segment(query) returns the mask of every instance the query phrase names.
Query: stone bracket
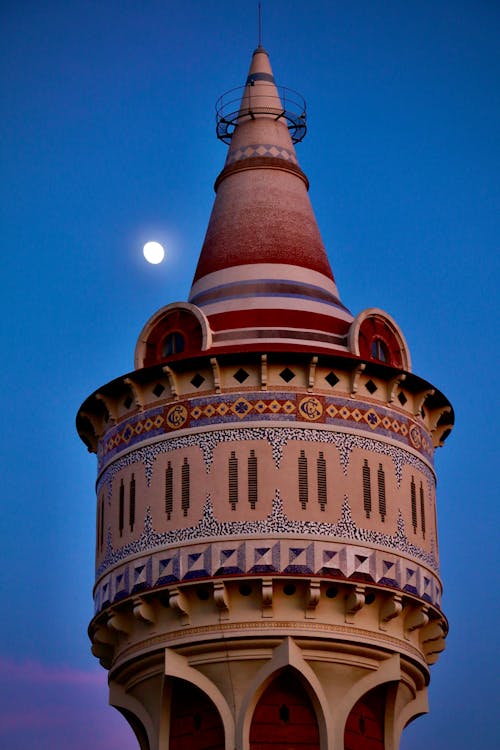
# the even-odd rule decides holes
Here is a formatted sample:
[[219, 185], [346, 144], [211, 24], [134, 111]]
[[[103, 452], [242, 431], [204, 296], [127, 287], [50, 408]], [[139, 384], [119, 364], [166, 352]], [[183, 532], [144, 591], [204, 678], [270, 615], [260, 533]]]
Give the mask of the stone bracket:
[[142, 390], [138, 384], [134, 382], [131, 378], [128, 377], [124, 379], [124, 383], [129, 386], [135, 401], [136, 405], [142, 410], [144, 409], [144, 402], [145, 404], [144, 394]]
[[415, 395], [414, 400], [414, 416], [420, 416], [422, 407], [423, 407], [426, 400], [435, 393], [435, 389], [429, 389]]
[[133, 626], [131, 618], [128, 614], [116, 612], [112, 612], [108, 620], [107, 624], [108, 628], [118, 633], [128, 635], [133, 631]]
[[170, 590], [169, 595], [169, 604], [179, 617], [182, 625], [188, 625], [190, 621], [189, 605], [185, 594], [177, 587]]
[[221, 620], [229, 620], [229, 602], [226, 587], [224, 581], [215, 581], [213, 585], [213, 592], [214, 602], [218, 611], [219, 611]]
[[345, 622], [349, 624], [353, 623], [355, 615], [361, 610], [365, 603], [365, 585], [356, 585], [346, 597], [345, 610]]
[[405, 637], [408, 638], [410, 633], [427, 625], [429, 621], [428, 610], [427, 606], [421, 606], [423, 607], [411, 608], [405, 619]]
[[261, 390], [267, 390], [268, 375], [267, 358], [267, 354], [261, 354]]
[[406, 378], [406, 373], [401, 373], [392, 379], [388, 381], [387, 386], [387, 395], [386, 399], [388, 404], [393, 403], [396, 395], [396, 389]]
[[320, 581], [316, 580], [309, 580], [308, 585], [307, 597], [306, 610], [305, 615], [306, 619], [315, 619], [316, 615], [315, 611], [317, 607], [320, 600]]
[[314, 389], [316, 374], [316, 369], [318, 361], [318, 356], [313, 356], [310, 362], [308, 378], [308, 392], [310, 392]]
[[262, 607], [262, 618], [273, 618], [273, 612], [272, 608], [273, 602], [273, 583], [272, 578], [262, 578], [261, 583]]
[[400, 615], [403, 607], [401, 594], [394, 594], [389, 596], [381, 606], [379, 617], [379, 629], [383, 631], [387, 630], [387, 625], [391, 620]]
[[177, 400], [179, 398], [179, 394], [176, 376], [173, 370], [167, 365], [162, 368], [163, 372], [167, 375], [171, 392], [173, 398]]
[[148, 624], [154, 624], [156, 620], [155, 614], [152, 606], [140, 597], [136, 597], [132, 602], [133, 606], [133, 611], [134, 617], [138, 620]]
[[351, 397], [355, 395], [357, 391], [359, 386], [359, 382], [361, 375], [365, 369], [366, 365], [365, 363], [361, 363], [353, 370], [351, 374], [350, 393]]
[[216, 357], [210, 358], [210, 363], [212, 368], [212, 372], [215, 392], [220, 394], [221, 388], [220, 371], [218, 362]]

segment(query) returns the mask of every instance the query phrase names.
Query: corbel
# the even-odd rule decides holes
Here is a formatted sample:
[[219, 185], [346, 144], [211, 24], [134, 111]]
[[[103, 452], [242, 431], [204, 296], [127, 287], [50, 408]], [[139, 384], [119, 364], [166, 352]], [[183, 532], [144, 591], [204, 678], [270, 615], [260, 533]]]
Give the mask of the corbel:
[[162, 370], [167, 376], [171, 393], [174, 399], [178, 399], [179, 397], [177, 379], [173, 370], [167, 365], [162, 368]]
[[[432, 432], [436, 431], [439, 422], [442, 416], [446, 414], [451, 413], [451, 406], [446, 406], [439, 409], [433, 410], [430, 415], [430, 431]], [[444, 426], [449, 427], [449, 424]]]
[[400, 594], [392, 594], [385, 600], [381, 607], [379, 617], [379, 630], [386, 630], [388, 622], [398, 616], [402, 610], [402, 598]]
[[108, 628], [118, 633], [121, 633], [127, 635], [131, 633], [133, 628], [130, 616], [128, 614], [117, 612], [113, 612], [110, 616], [107, 623]]
[[431, 396], [435, 393], [435, 389], [429, 389], [415, 395], [414, 400], [414, 416], [420, 416], [422, 408], [427, 398]]
[[273, 585], [272, 578], [262, 578], [261, 583], [262, 609], [262, 618], [271, 618], [273, 615], [272, 609], [273, 601]]
[[434, 447], [442, 447], [444, 444], [443, 435], [451, 430], [452, 424], [445, 425], [447, 424], [438, 427], [432, 432], [433, 444]]
[[444, 633], [443, 628], [441, 622], [435, 620], [427, 624], [422, 631], [421, 636], [422, 643], [424, 644], [444, 638]]
[[155, 614], [153, 608], [150, 603], [146, 602], [142, 597], [138, 597], [132, 600], [133, 610], [133, 614], [136, 619], [145, 623], [150, 624], [154, 624], [156, 620]]
[[104, 433], [97, 424], [102, 424], [102, 420], [98, 419], [96, 415], [92, 413], [85, 411], [80, 410], [79, 414], [82, 418], [87, 420], [90, 424], [94, 432], [93, 438], [97, 439]]
[[405, 619], [405, 635], [410, 633], [421, 628], [426, 626], [429, 622], [428, 609], [425, 605], [421, 607], [416, 607], [411, 609]]
[[229, 604], [226, 587], [224, 581], [215, 581], [213, 585], [213, 593], [214, 601], [215, 605], [221, 616], [221, 620], [225, 620], [229, 619]]
[[110, 418], [115, 424], [118, 419], [118, 410], [116, 402], [100, 392], [95, 394], [95, 398], [103, 403], [106, 408]]
[[187, 625], [190, 621], [189, 605], [185, 594], [177, 587], [170, 590], [169, 595], [169, 604], [172, 609], [175, 610], [181, 621], [181, 625]]
[[388, 381], [387, 386], [387, 403], [392, 404], [396, 396], [396, 389], [401, 383], [405, 381], [406, 377], [406, 373], [401, 373]]
[[105, 646], [114, 646], [116, 639], [116, 633], [109, 629], [108, 624], [108, 619], [105, 620], [99, 623], [93, 632], [91, 636], [92, 643], [94, 643]]
[[221, 391], [220, 374], [220, 370], [218, 362], [216, 357], [210, 358], [210, 362], [212, 369], [213, 379], [215, 391], [216, 393], [220, 393]]
[[366, 367], [366, 363], [360, 363], [351, 373], [351, 377], [350, 392], [351, 398], [357, 392], [359, 384], [359, 380], [361, 375]]
[[308, 391], [310, 392], [313, 390], [315, 383], [317, 363], [318, 363], [318, 356], [313, 356], [310, 362], [309, 368], [308, 381]]
[[365, 585], [356, 585], [346, 597], [345, 616], [345, 623], [352, 623], [355, 615], [361, 610], [365, 603]]
[[[89, 429], [85, 429], [80, 424], [78, 429], [79, 433], [87, 446], [88, 451], [92, 454], [97, 452], [99, 438], [103, 435], [104, 431], [103, 429], [97, 429], [97, 423], [94, 421], [95, 417], [84, 411], [80, 411], [78, 415], [89, 423]], [[100, 420], [101, 426], [102, 424], [102, 420]]]
[[268, 375], [268, 371], [267, 354], [261, 354], [261, 390], [267, 390]]
[[128, 378], [124, 378], [124, 382], [130, 389], [132, 393], [135, 402], [138, 407], [142, 410], [144, 409], [144, 395], [142, 390], [137, 383], [135, 383], [132, 379], [127, 377]]
[[316, 580], [310, 579], [308, 583], [306, 610], [305, 617], [309, 619], [314, 619], [316, 615], [315, 616], [315, 611], [317, 607], [320, 600], [320, 581]]

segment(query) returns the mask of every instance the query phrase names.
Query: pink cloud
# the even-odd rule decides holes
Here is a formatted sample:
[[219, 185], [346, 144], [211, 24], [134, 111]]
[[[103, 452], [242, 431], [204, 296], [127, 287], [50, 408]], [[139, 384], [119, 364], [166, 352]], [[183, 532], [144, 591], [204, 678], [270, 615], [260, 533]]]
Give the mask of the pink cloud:
[[106, 680], [106, 673], [100, 668], [90, 671], [79, 670], [68, 666], [47, 665], [39, 662], [31, 661], [16, 662], [15, 660], [0, 657], [0, 674], [8, 675], [10, 681], [35, 683], [40, 684], [57, 684], [102, 685]]
[[102, 669], [98, 668], [87, 671], [64, 665], [50, 665], [39, 662], [0, 658], [0, 746], [15, 750], [23, 750], [27, 747], [35, 747], [39, 750], [89, 750], [137, 750], [138, 744], [132, 731], [123, 717], [108, 705], [107, 673]]

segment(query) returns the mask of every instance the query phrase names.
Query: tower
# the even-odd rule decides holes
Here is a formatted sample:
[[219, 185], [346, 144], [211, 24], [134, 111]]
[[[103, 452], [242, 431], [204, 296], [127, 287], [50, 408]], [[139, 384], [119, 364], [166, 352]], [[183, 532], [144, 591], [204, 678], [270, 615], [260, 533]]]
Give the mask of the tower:
[[308, 180], [298, 163], [294, 145], [306, 135], [305, 107], [299, 94], [276, 87], [267, 52], [260, 45], [254, 52], [243, 90], [220, 97], [217, 108], [217, 136], [229, 146], [225, 164], [215, 183], [216, 197], [188, 301], [168, 304], [153, 315], [138, 337], [134, 370], [99, 389], [84, 402], [76, 418], [79, 434], [98, 459], [95, 613], [89, 627], [93, 652], [109, 671], [110, 701], [127, 717], [143, 750], [264, 749], [397, 750], [403, 726], [427, 709], [428, 669], [443, 649], [448, 625], [441, 609], [435, 506], [434, 450], [444, 442], [452, 427], [453, 411], [441, 392], [412, 372], [409, 349], [397, 324], [386, 312], [370, 307], [354, 317], [341, 301], [308, 197]]

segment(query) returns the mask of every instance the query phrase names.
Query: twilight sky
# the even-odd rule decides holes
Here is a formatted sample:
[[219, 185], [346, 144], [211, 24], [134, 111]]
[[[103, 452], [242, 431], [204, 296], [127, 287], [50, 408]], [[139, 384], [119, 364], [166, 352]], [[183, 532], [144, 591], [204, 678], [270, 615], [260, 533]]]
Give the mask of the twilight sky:
[[[214, 182], [226, 155], [214, 132], [214, 102], [223, 91], [243, 84], [257, 39], [256, 0], [44, 0], [4, 0], [0, 6], [1, 165], [0, 220], [2, 246], [2, 391], [6, 397], [1, 442], [2, 465], [0, 671], [0, 747], [10, 750], [134, 750], [138, 746], [124, 719], [107, 705], [106, 674], [91, 655], [86, 630], [92, 611], [96, 463], [77, 436], [73, 421], [81, 401], [97, 387], [132, 368], [136, 337], [153, 311], [170, 302], [186, 299], [212, 205]], [[409, 344], [414, 371], [440, 388], [455, 405], [457, 427], [437, 457], [441, 571], [445, 588], [443, 607], [451, 626], [447, 649], [431, 672], [430, 713], [406, 729], [400, 750], [461, 750], [495, 746], [499, 720], [493, 704], [498, 691], [498, 533], [497, 436], [500, 173], [500, 4], [494, 0], [371, 0], [334, 1], [264, 0], [263, 42], [270, 54], [276, 81], [302, 93], [307, 100], [309, 131], [296, 153], [311, 183], [311, 198], [343, 300], [354, 314], [370, 306], [382, 307], [399, 322]], [[169, 256], [161, 266], [146, 265], [140, 250], [147, 239], [164, 241]]]

